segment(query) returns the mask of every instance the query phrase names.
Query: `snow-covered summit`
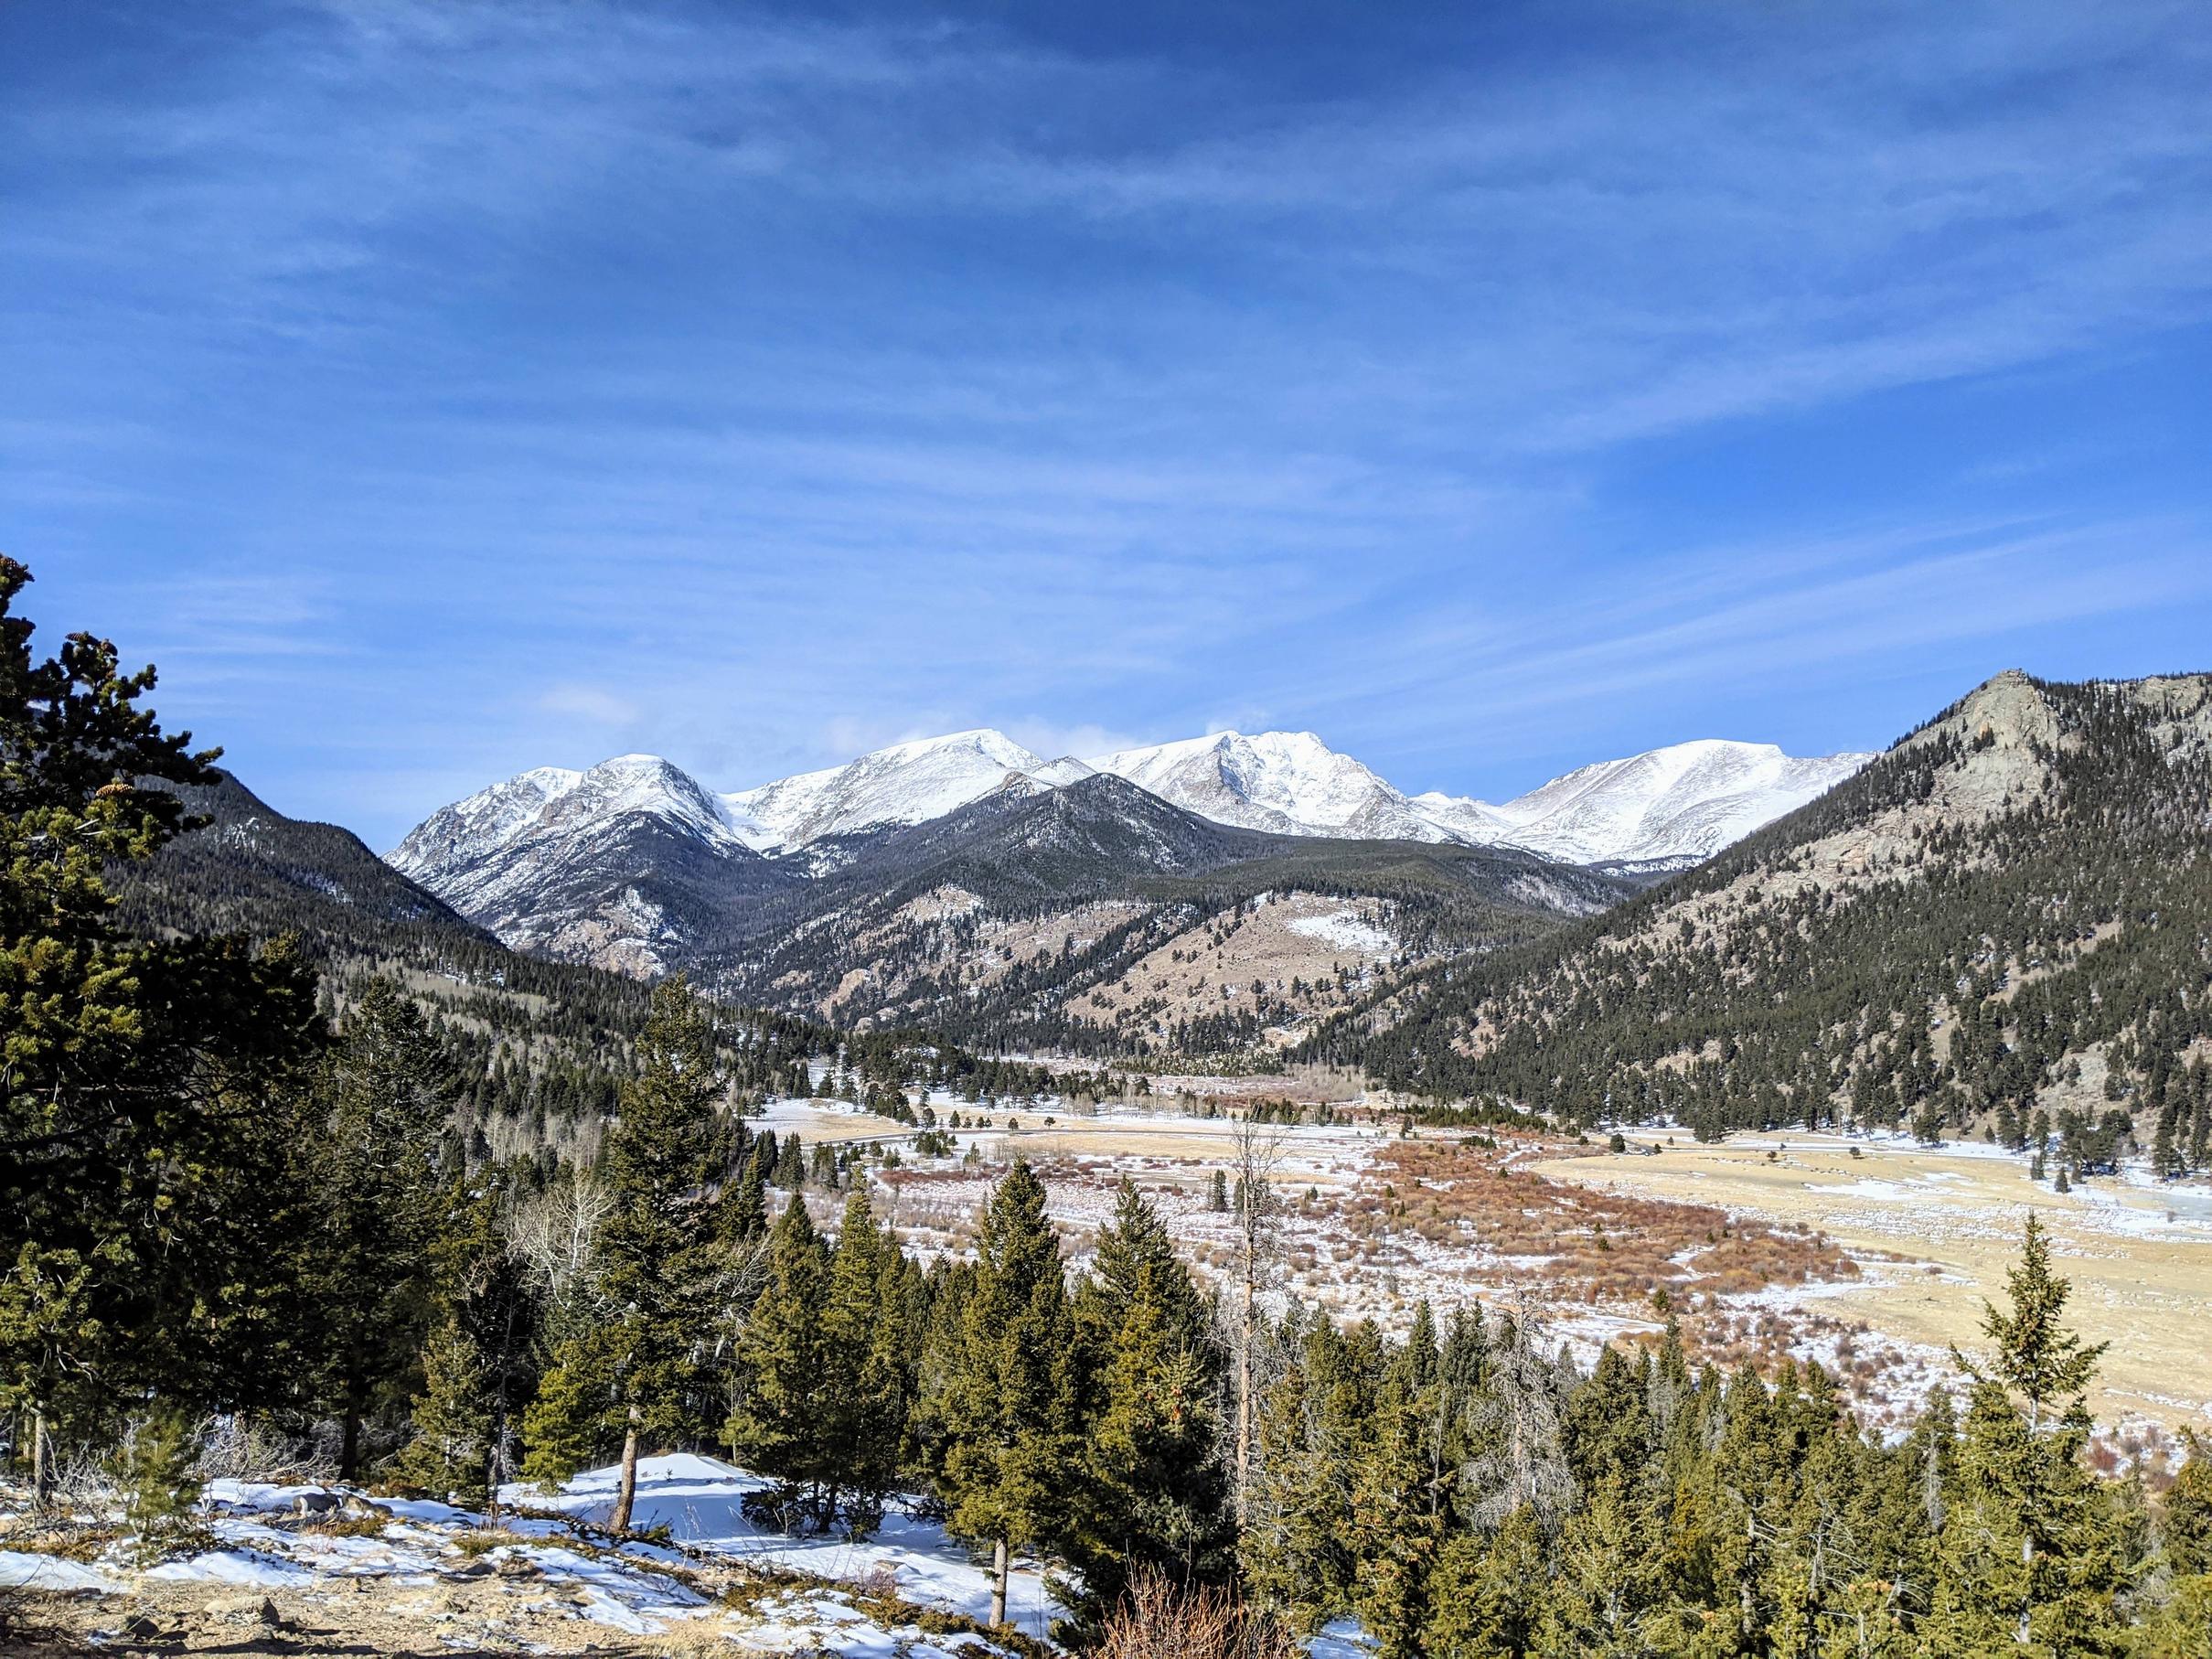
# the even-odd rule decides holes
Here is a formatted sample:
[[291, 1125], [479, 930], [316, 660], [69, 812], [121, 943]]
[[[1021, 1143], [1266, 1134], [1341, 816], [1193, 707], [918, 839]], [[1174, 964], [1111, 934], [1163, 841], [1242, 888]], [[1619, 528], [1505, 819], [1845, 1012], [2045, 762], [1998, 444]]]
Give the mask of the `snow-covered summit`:
[[1067, 758], [1049, 763], [996, 730], [980, 729], [892, 745], [839, 766], [790, 776], [721, 797], [748, 844], [765, 852], [797, 848], [826, 837], [887, 825], [908, 825], [933, 819], [1004, 787], [1036, 790], [1057, 787], [1090, 773], [1083, 763]]
[[1461, 840], [1508, 843], [1567, 863], [1698, 862], [1823, 793], [1875, 758], [1871, 754], [1847, 753], [1808, 758], [1789, 756], [1774, 744], [1711, 739], [1688, 742], [1576, 769], [1501, 806], [1431, 793], [1414, 797], [1413, 806]]
[[684, 771], [657, 755], [627, 755], [606, 760], [583, 772], [552, 766], [530, 769], [442, 808], [416, 828], [385, 858], [394, 868], [431, 889], [443, 894], [460, 873], [519, 843], [561, 836], [591, 835], [633, 813], [659, 819], [715, 847], [743, 844], [737, 825], [728, 808]]
[[1096, 756], [1047, 760], [997, 730], [984, 728], [892, 744], [845, 764], [718, 796], [667, 760], [649, 755], [619, 755], [584, 771], [536, 767], [439, 809], [387, 856], [394, 867], [473, 915], [513, 901], [547, 870], [574, 865], [642, 821], [672, 830], [714, 855], [796, 854], [828, 838], [933, 820], [998, 792], [1041, 793], [1108, 772], [1191, 813], [1224, 824], [1280, 834], [1519, 847], [1565, 862], [1684, 863], [1702, 859], [1831, 787], [1873, 757], [1856, 753], [1800, 760], [1772, 745], [1705, 739], [1580, 768], [1501, 806], [1433, 792], [1409, 797], [1362, 764], [1306, 732], [1220, 733]]
[[1277, 833], [1350, 838], [1407, 839], [1438, 841], [1456, 838], [1413, 809], [1405, 796], [1360, 762], [1330, 748], [1312, 733], [1270, 732], [1248, 735], [1231, 731], [1121, 752], [1092, 759], [1094, 769], [1115, 774], [1177, 806], [1223, 823]]

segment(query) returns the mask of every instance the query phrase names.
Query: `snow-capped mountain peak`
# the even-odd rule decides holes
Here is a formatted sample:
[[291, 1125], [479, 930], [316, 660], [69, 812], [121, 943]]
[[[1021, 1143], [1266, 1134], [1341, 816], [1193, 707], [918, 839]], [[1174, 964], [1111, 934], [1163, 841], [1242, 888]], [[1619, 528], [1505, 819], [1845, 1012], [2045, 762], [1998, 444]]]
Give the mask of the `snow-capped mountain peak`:
[[1074, 780], [1078, 761], [1047, 762], [1000, 732], [986, 728], [902, 743], [868, 754], [840, 766], [794, 776], [721, 797], [748, 844], [761, 851], [788, 850], [823, 839], [886, 825], [913, 824], [937, 818], [1009, 784], [1042, 790]]
[[719, 796], [661, 756], [627, 754], [582, 771], [546, 766], [521, 773], [434, 812], [388, 857], [394, 866], [474, 917], [512, 922], [580, 870], [615, 878], [673, 860], [689, 867], [691, 847], [716, 867], [767, 855], [805, 854], [757, 871], [725, 871], [717, 880], [775, 883], [830, 871], [850, 854], [836, 839], [934, 820], [992, 794], [1048, 792], [1105, 772], [1202, 819], [1279, 835], [1512, 846], [1568, 863], [1683, 864], [1700, 860], [1822, 792], [1872, 758], [1859, 754], [1794, 759], [1772, 744], [1700, 740], [1580, 768], [1500, 806], [1434, 792], [1410, 798], [1362, 764], [1306, 732], [1220, 733], [1084, 759], [1046, 760], [997, 730], [984, 728], [894, 744], [842, 765]]
[[593, 766], [548, 803], [541, 819], [550, 825], [602, 821], [633, 813], [660, 817], [711, 842], [732, 842], [741, 839], [727, 807], [689, 775], [660, 756], [635, 754], [614, 757]]
[[1363, 765], [1331, 749], [1311, 732], [1269, 732], [1249, 735], [1229, 730], [1202, 737], [1122, 751], [1091, 760], [1092, 768], [1118, 776], [1190, 811], [1229, 824], [1277, 833], [1359, 838], [1445, 840], [1448, 835], [1416, 813], [1404, 796]]
[[407, 876], [438, 891], [458, 872], [520, 842], [557, 834], [592, 833], [625, 816], [636, 814], [661, 819], [714, 846], [737, 846], [741, 839], [727, 809], [693, 778], [663, 758], [643, 754], [614, 757], [584, 771], [556, 767], [532, 768], [443, 808], [414, 829], [386, 860]]
[[1434, 821], [1469, 840], [1504, 842], [1566, 862], [1684, 863], [1697, 862], [1828, 790], [1875, 757], [1859, 752], [1809, 758], [1791, 757], [1775, 744], [1704, 738], [1578, 768], [1500, 806], [1429, 793], [1412, 803]]

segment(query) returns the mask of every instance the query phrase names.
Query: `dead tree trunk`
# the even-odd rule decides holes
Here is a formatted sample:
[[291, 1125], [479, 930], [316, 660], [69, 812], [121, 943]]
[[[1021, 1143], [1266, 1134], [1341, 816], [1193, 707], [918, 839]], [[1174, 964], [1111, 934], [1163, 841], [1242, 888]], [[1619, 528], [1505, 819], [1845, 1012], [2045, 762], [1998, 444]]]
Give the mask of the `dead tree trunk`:
[[618, 1533], [626, 1532], [630, 1527], [636, 1487], [641, 1412], [634, 1402], [629, 1407], [627, 1426], [622, 1456], [620, 1482], [615, 1509], [611, 1520], [611, 1529]]

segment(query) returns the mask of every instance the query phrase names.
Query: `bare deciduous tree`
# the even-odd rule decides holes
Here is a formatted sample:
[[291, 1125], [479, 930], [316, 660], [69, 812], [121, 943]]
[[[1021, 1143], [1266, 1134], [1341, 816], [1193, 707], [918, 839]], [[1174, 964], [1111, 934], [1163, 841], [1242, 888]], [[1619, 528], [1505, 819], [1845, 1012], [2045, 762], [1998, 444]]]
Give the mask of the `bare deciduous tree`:
[[508, 1221], [508, 1249], [526, 1266], [546, 1301], [545, 1337], [550, 1345], [591, 1323], [606, 1311], [598, 1290], [594, 1260], [599, 1232], [614, 1210], [614, 1193], [594, 1173], [581, 1170], [513, 1210]]
[[1233, 1333], [1235, 1365], [1235, 1436], [1234, 1466], [1236, 1508], [1240, 1524], [1248, 1518], [1258, 1419], [1260, 1322], [1259, 1300], [1273, 1268], [1279, 1235], [1279, 1204], [1269, 1183], [1282, 1158], [1285, 1135], [1281, 1126], [1258, 1122], [1250, 1114], [1240, 1120], [1232, 1137], [1232, 1161], [1234, 1176], [1233, 1208], [1236, 1222], [1238, 1247], [1236, 1312]]
[[1460, 1466], [1459, 1478], [1470, 1518], [1479, 1528], [1492, 1529], [1524, 1506], [1548, 1534], [1573, 1504], [1576, 1487], [1565, 1458], [1561, 1435], [1563, 1398], [1558, 1370], [1543, 1350], [1546, 1333], [1534, 1307], [1523, 1297], [1510, 1319], [1491, 1326], [1489, 1374], [1468, 1404], [1469, 1440], [1474, 1453]]

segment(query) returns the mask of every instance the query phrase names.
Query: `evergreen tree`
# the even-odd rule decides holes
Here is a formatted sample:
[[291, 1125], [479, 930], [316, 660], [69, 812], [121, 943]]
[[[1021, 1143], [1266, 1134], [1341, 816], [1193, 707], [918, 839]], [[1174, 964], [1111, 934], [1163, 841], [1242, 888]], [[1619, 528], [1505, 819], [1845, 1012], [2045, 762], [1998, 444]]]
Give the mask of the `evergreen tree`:
[[1540, 1659], [1638, 1659], [1658, 1651], [1645, 1634], [1648, 1617], [1659, 1592], [1652, 1545], [1661, 1533], [1646, 1493], [1633, 1490], [1617, 1474], [1601, 1482], [1563, 1528], [1555, 1556], [1555, 1573], [1530, 1652]]
[[2165, 1561], [2175, 1574], [2192, 1576], [2212, 1574], [2212, 1448], [2194, 1430], [2186, 1432], [2187, 1457], [2164, 1497], [2160, 1514], [2159, 1540]]
[[717, 1216], [717, 1229], [723, 1241], [730, 1246], [751, 1246], [769, 1230], [761, 1160], [756, 1156], [746, 1157], [738, 1179], [727, 1189]]
[[1369, 1444], [1356, 1472], [1352, 1497], [1352, 1547], [1362, 1562], [1355, 1606], [1365, 1627], [1375, 1636], [1383, 1659], [1414, 1659], [1420, 1654], [1428, 1618], [1427, 1580], [1443, 1539], [1443, 1517], [1436, 1505], [1435, 1472], [1423, 1447], [1429, 1409], [1420, 1361], [1426, 1357], [1433, 1373], [1434, 1351], [1411, 1343], [1393, 1361], [1375, 1402]]
[[785, 1137], [775, 1164], [772, 1184], [786, 1193], [796, 1192], [804, 1184], [805, 1166], [802, 1144], [794, 1131]]
[[159, 1554], [166, 1538], [190, 1529], [202, 1484], [195, 1471], [198, 1449], [192, 1423], [185, 1414], [172, 1407], [157, 1409], [134, 1426], [114, 1462], [124, 1493], [126, 1513], [145, 1554]]
[[1437, 1659], [1515, 1659], [1531, 1648], [1544, 1599], [1549, 1566], [1544, 1534], [1531, 1511], [1512, 1511], [1489, 1537], [1465, 1531], [1454, 1534], [1441, 1548], [1428, 1588], [1431, 1611], [1421, 1650]]
[[753, 1505], [758, 1515], [782, 1526], [819, 1527], [829, 1520], [834, 1485], [827, 1418], [832, 1407], [822, 1324], [828, 1277], [827, 1257], [801, 1195], [793, 1193], [771, 1235], [768, 1279], [745, 1322], [736, 1354], [739, 1402], [724, 1429], [734, 1459], [775, 1482]]
[[1265, 1603], [1295, 1624], [1309, 1629], [1352, 1608], [1360, 1563], [1353, 1548], [1353, 1482], [1366, 1446], [1380, 1363], [1379, 1345], [1370, 1324], [1346, 1338], [1323, 1320], [1303, 1332], [1287, 1373], [1266, 1397], [1254, 1493], [1241, 1543], [1246, 1580]]
[[616, 1204], [601, 1237], [605, 1292], [616, 1307], [614, 1374], [625, 1427], [620, 1486], [611, 1523], [616, 1532], [627, 1528], [635, 1499], [637, 1458], [644, 1436], [672, 1437], [686, 1430], [685, 1406], [700, 1357], [698, 1338], [711, 1323], [709, 1311], [714, 1242], [704, 1192], [717, 1113], [726, 1087], [711, 1021], [679, 974], [655, 986], [649, 1016], [638, 1043], [638, 1074], [622, 1088], [619, 1117], [608, 1135], [603, 1163]]
[[991, 1625], [1003, 1625], [1012, 1549], [1050, 1542], [1063, 1527], [1078, 1450], [1072, 1327], [1058, 1241], [1044, 1213], [1044, 1190], [1026, 1162], [1018, 1161], [992, 1192], [980, 1218], [975, 1280], [962, 1309], [960, 1343], [944, 1410], [948, 1442], [941, 1478], [955, 1534], [993, 1546]]
[[502, 1227], [502, 1200], [498, 1183], [487, 1178], [474, 1192], [458, 1181], [449, 1199], [447, 1222], [436, 1247], [438, 1322], [422, 1355], [423, 1386], [411, 1413], [413, 1439], [393, 1465], [399, 1477], [445, 1493], [464, 1506], [482, 1505], [496, 1519], [500, 1482], [513, 1476], [514, 1424], [533, 1391], [528, 1350], [540, 1311], [521, 1264], [508, 1247]]
[[401, 1481], [424, 1486], [447, 1501], [467, 1508], [487, 1505], [495, 1483], [492, 1464], [494, 1421], [489, 1399], [493, 1370], [458, 1313], [448, 1311], [422, 1352], [422, 1389], [415, 1397], [411, 1416], [413, 1438], [392, 1464], [392, 1473]]
[[0, 1403], [24, 1421], [37, 1501], [50, 1493], [52, 1428], [58, 1419], [86, 1426], [155, 1390], [177, 1409], [281, 1399], [298, 1366], [282, 1357], [286, 1333], [297, 1330], [298, 1239], [307, 1231], [294, 1158], [306, 1135], [305, 1079], [322, 1042], [312, 976], [285, 950], [255, 955], [239, 938], [132, 940], [114, 926], [107, 872], [142, 865], [193, 822], [169, 787], [212, 784], [217, 751], [193, 752], [188, 733], [166, 734], [140, 701], [155, 682], [153, 669], [123, 674], [111, 643], [73, 634], [51, 658], [33, 657], [33, 625], [14, 611], [30, 572], [0, 558], [0, 1038], [7, 1063], [0, 1071]]
[[1094, 1266], [1074, 1298], [1074, 1316], [1088, 1367], [1086, 1452], [1076, 1513], [1072, 1516], [1063, 1547], [1081, 1577], [1084, 1611], [1095, 1620], [1118, 1603], [1133, 1577], [1149, 1568], [1180, 1584], [1223, 1581], [1233, 1565], [1233, 1532], [1226, 1511], [1226, 1474], [1219, 1457], [1219, 1397], [1225, 1370], [1203, 1302], [1156, 1213], [1127, 1178], [1118, 1187], [1114, 1219], [1098, 1236]]
[[2105, 1345], [2088, 1345], [2061, 1321], [2071, 1287], [2051, 1271], [2047, 1241], [2031, 1215], [2019, 1264], [2008, 1273], [2009, 1311], [1985, 1304], [1983, 1329], [1995, 1346], [1984, 1368], [1955, 1355], [1974, 1381], [1961, 1444], [1959, 1492], [1948, 1506], [1942, 1539], [1942, 1575], [1932, 1624], [1940, 1638], [1962, 1652], [1998, 1651], [2002, 1645], [2056, 1655], [2118, 1652], [2113, 1599], [2120, 1581], [2109, 1510], [2078, 1458], [2089, 1429], [2084, 1397]]
[[839, 1504], [850, 1536], [867, 1536], [880, 1524], [885, 1495], [896, 1485], [911, 1387], [905, 1302], [896, 1246], [874, 1223], [865, 1190], [856, 1190], [848, 1199], [837, 1244], [830, 1259], [821, 1321], [826, 1401], [824, 1430], [826, 1464], [834, 1472]]
[[2140, 1659], [2204, 1659], [2212, 1654], [2212, 1459], [2201, 1439], [2193, 1432], [2187, 1435], [2188, 1457], [2161, 1502], [2157, 1529], [2162, 1583], [2153, 1580], [2156, 1590], [2130, 1651]]
[[357, 1479], [362, 1466], [362, 1432], [366, 1415], [378, 1407], [396, 1407], [405, 1398], [432, 1319], [433, 1257], [441, 1193], [440, 1155], [456, 1093], [453, 1065], [419, 1008], [392, 980], [369, 979], [347, 1016], [326, 1084], [329, 1126], [319, 1145], [316, 1163], [326, 1217], [315, 1261], [315, 1298], [323, 1321], [330, 1381], [342, 1417], [340, 1478]]
[[627, 1414], [616, 1416], [614, 1376], [620, 1334], [611, 1326], [579, 1333], [561, 1342], [523, 1416], [523, 1476], [549, 1493], [604, 1455], [618, 1431], [627, 1432]]

